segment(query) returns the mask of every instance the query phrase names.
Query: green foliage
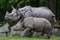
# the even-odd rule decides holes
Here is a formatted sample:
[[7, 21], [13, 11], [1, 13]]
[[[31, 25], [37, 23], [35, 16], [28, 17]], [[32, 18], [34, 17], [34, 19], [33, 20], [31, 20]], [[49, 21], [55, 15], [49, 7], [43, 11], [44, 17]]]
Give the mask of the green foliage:
[[57, 14], [57, 20], [60, 20], [60, 0], [57, 0], [56, 4], [57, 2], [56, 8], [57, 12], [56, 10]]

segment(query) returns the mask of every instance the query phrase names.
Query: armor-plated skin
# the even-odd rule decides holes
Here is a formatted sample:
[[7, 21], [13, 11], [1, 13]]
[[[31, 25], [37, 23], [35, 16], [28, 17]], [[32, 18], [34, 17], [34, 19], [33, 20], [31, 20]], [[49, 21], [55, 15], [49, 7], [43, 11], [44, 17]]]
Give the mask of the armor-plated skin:
[[28, 17], [29, 18], [25, 18], [23, 22], [24, 27], [29, 28], [27, 31], [30, 29], [31, 30], [38, 32], [44, 32], [42, 33], [46, 34], [47, 38], [50, 38], [52, 32], [52, 28], [51, 24], [48, 20], [44, 18], [40, 18]]
[[8, 14], [9, 13], [6, 13], [5, 18], [6, 19], [8, 19], [16, 22], [17, 21], [21, 20], [22, 18], [22, 22], [25, 18], [30, 17], [35, 17], [40, 18], [44, 18], [48, 19], [51, 23], [53, 25], [54, 25], [56, 21], [55, 16], [51, 10], [46, 7], [39, 7], [35, 8], [37, 7], [26, 6], [22, 8], [19, 8], [18, 10], [14, 8], [13, 8], [12, 12]]

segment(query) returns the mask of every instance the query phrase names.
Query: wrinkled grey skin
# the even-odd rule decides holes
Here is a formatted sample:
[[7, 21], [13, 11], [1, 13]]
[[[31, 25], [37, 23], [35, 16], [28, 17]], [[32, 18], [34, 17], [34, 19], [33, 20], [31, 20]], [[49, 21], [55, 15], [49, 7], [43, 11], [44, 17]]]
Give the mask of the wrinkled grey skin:
[[17, 9], [15, 8], [14, 7], [11, 13], [6, 12], [5, 18], [6, 20], [10, 20], [15, 21], [15, 22], [20, 20], [21, 18], [23, 20], [28, 17], [33, 17], [44, 18], [48, 19], [51, 23], [53, 25], [54, 25], [56, 21], [55, 16], [52, 12], [51, 10], [46, 7], [37, 7], [39, 8], [28, 6], [26, 6], [22, 8]]
[[[37, 32], [43, 32], [41, 33], [46, 34], [46, 37], [49, 38], [50, 38], [52, 32], [52, 28], [51, 24], [47, 19], [43, 18], [37, 18], [29, 17], [25, 19], [24, 18], [23, 25], [24, 23], [24, 28], [25, 26], [28, 30], [25, 31], [31, 30], [29, 32], [33, 33], [31, 31], [32, 29], [34, 33], [34, 31]], [[27, 31], [26, 33], [28, 33]], [[25, 35], [26, 35], [26, 34], [25, 33]]]

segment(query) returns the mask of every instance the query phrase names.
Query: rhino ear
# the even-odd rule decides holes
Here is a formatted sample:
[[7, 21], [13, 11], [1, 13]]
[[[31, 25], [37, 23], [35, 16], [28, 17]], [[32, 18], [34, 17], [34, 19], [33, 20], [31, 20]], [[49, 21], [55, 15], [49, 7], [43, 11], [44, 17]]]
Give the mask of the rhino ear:
[[6, 10], [6, 17], [9, 13], [8, 10], [7, 12]]
[[9, 12], [7, 10], [4, 18], [6, 21], [6, 19], [9, 14]]
[[13, 6], [12, 4], [12, 9], [15, 9]]

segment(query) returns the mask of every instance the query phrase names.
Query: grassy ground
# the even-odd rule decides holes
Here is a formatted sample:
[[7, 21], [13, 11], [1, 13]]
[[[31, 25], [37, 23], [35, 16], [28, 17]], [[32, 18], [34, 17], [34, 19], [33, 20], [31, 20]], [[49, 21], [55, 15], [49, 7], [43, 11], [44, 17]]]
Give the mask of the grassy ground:
[[[47, 40], [45, 38], [39, 37], [41, 38], [31, 37], [33, 38], [23, 37], [16, 36], [12, 37], [0, 37], [0, 40]], [[60, 37], [53, 37], [49, 40], [60, 40]]]

